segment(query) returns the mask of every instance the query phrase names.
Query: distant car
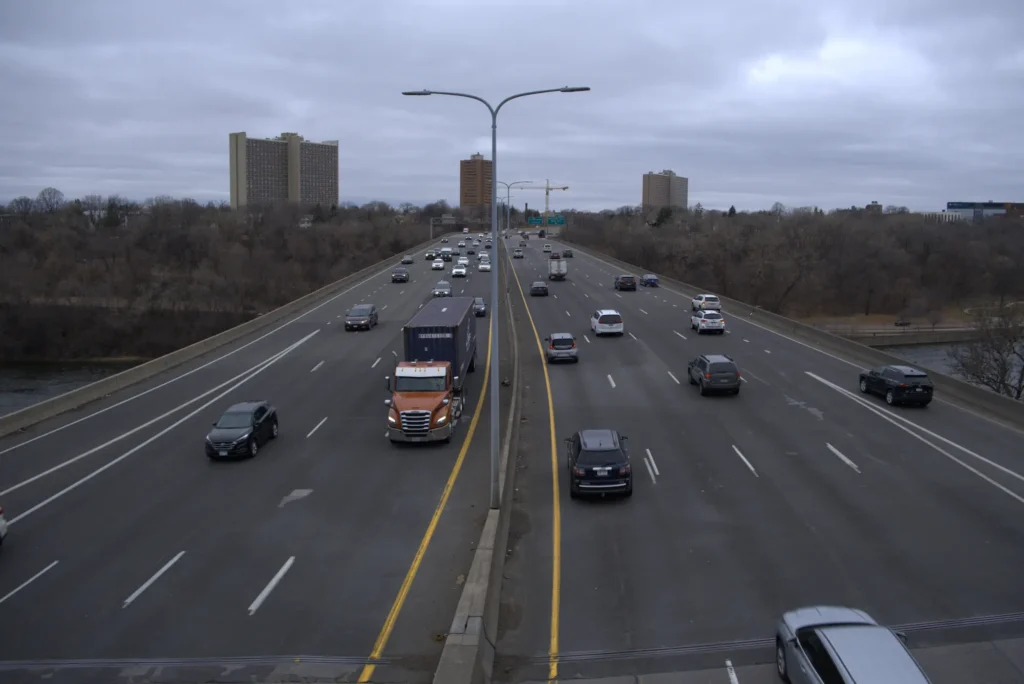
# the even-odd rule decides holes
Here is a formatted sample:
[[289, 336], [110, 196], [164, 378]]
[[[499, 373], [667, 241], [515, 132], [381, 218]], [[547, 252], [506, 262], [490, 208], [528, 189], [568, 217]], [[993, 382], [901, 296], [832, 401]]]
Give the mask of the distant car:
[[786, 612], [777, 623], [775, 643], [777, 675], [784, 681], [794, 684], [819, 684], [826, 682], [849, 684], [876, 684], [880, 682], [897, 682], [901, 684], [929, 684], [929, 680], [904, 643], [905, 635], [878, 624], [872, 617], [862, 610], [838, 606], [813, 606]]
[[410, 255], [406, 255], [402, 258], [401, 263], [404, 265], [409, 265], [414, 263], [414, 258]]
[[543, 252], [548, 253], [552, 252], [552, 246], [549, 244], [545, 244], [543, 247]]
[[704, 293], [705, 294], [699, 294], [692, 298], [691, 303], [691, 308], [693, 311], [702, 310], [709, 310], [720, 311], [722, 307], [719, 299], [716, 295]]
[[485, 317], [487, 313], [487, 307], [485, 301], [483, 297], [474, 297], [473, 302], [473, 309], [475, 316], [480, 317]]
[[524, 253], [522, 249], [517, 248], [513, 252], [513, 256], [512, 254], [513, 259], [523, 259], [524, 257]]
[[434, 250], [428, 250], [425, 254], [425, 259], [429, 261], [435, 260], [436, 256], [436, 255]]
[[465, 248], [466, 246], [466, 242], [463, 240], [461, 240], [457, 243], [457, 247], [460, 248]]
[[477, 260], [478, 262], [482, 261], [487, 260], [490, 258], [489, 254], [486, 252], [481, 251], [475, 256], [477, 256]]
[[372, 304], [358, 304], [346, 313], [344, 324], [345, 331], [364, 329], [369, 330], [379, 324], [378, 312], [376, 306]]
[[492, 249], [493, 247], [492, 243], [489, 241], [484, 245], [485, 249]]
[[448, 243], [448, 239], [447, 237], [443, 237], [442, 239], [441, 237], [441, 242], [444, 243]]
[[530, 296], [548, 296], [549, 293], [547, 284], [542, 281], [536, 281], [531, 284], [530, 290]]
[[657, 276], [653, 274], [643, 274], [640, 278], [639, 282], [641, 286], [648, 287], [659, 287], [659, 280]]
[[472, 255], [476, 254], [476, 250], [471, 246], [466, 248], [466, 254], [468, 255]]
[[725, 392], [738, 395], [742, 381], [740, 372], [735, 362], [730, 356], [718, 354], [704, 354], [690, 361], [688, 365], [689, 384], [698, 386], [702, 396], [715, 392]]
[[408, 269], [400, 267], [393, 269], [391, 279], [393, 283], [402, 283], [409, 282], [410, 276]]
[[561, 260], [561, 254], [558, 252], [552, 252], [550, 255], [549, 259], [552, 260]]
[[467, 276], [467, 267], [464, 265], [457, 265], [452, 268], [451, 277], [463, 277], [463, 278]]
[[573, 258], [573, 251], [570, 249], [564, 249], [562, 252], [562, 258]]
[[594, 312], [591, 317], [591, 328], [595, 336], [599, 336], [608, 334], [620, 336], [624, 334], [624, 325], [622, 317], [616, 310], [608, 309], [601, 309]]
[[458, 266], [459, 265], [468, 266], [470, 262], [469, 261], [468, 257], [460, 256], [457, 261]]
[[522, 248], [527, 246], [527, 243], [525, 239], [519, 242], [519, 247]]
[[485, 260], [478, 264], [478, 271], [483, 272], [491, 272], [491, 263]]
[[256, 456], [260, 447], [271, 439], [275, 439], [279, 433], [278, 415], [275, 408], [265, 401], [249, 401], [232, 405], [213, 425], [213, 429], [206, 435], [205, 448], [207, 456], [212, 459], [236, 456]]
[[548, 343], [545, 353], [546, 359], [548, 363], [559, 361], [569, 361], [574, 363], [578, 363], [578, 348], [574, 336], [570, 333], [552, 333], [546, 340]]
[[926, 406], [931, 403], [934, 391], [933, 383], [924, 371], [909, 366], [899, 365], [888, 365], [860, 372], [859, 385], [861, 392], [883, 396], [889, 405], [899, 405], [904, 404]]
[[0, 506], [0, 545], [2, 545], [4, 539], [7, 535], [8, 531], [8, 522], [4, 516], [4, 512], [2, 506]]
[[565, 440], [567, 451], [567, 463], [569, 474], [569, 489], [571, 498], [576, 498], [584, 494], [599, 494], [620, 493], [627, 497], [631, 497], [633, 490], [633, 481], [630, 461], [625, 445], [627, 438], [614, 430], [604, 429], [581, 430], [572, 437]]
[[691, 329], [696, 331], [698, 335], [706, 332], [710, 333], [725, 334], [725, 320], [721, 313], [717, 311], [696, 311], [691, 317]]
[[445, 262], [441, 259], [436, 259], [432, 262], [431, 269], [434, 270], [445, 270]]
[[432, 292], [432, 297], [452, 297], [452, 291], [451, 284], [447, 281], [442, 280], [436, 284]]
[[613, 286], [614, 290], [633, 291], [637, 290], [637, 281], [635, 277], [631, 275], [623, 274], [614, 277]]

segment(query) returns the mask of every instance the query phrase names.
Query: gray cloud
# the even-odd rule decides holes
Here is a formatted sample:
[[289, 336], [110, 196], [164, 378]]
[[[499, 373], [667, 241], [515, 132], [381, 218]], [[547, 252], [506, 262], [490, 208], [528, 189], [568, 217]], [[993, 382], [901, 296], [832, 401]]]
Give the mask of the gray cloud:
[[[202, 200], [227, 198], [227, 133], [242, 130], [259, 137], [297, 130], [311, 140], [339, 139], [342, 198], [457, 202], [458, 161], [474, 151], [489, 154], [489, 115], [480, 103], [446, 97], [402, 98], [399, 91], [424, 88], [469, 91], [496, 101], [509, 93], [565, 85], [590, 85], [590, 94], [541, 96], [511, 102], [499, 117], [499, 177], [570, 185], [569, 192], [552, 193], [552, 207], [600, 208], [639, 203], [641, 173], [669, 168], [690, 178], [691, 200], [713, 207], [765, 208], [777, 200], [791, 205], [848, 206], [873, 200], [932, 210], [953, 199], [1024, 200], [1020, 157], [1024, 144], [1024, 45], [1018, 36], [1024, 9], [1019, 0], [977, 0], [968, 9], [954, 0], [724, 0], [715, 4], [654, 0], [416, 0], [270, 3], [266, 0], [142, 3], [126, 0], [37, 0], [0, 7], [0, 200], [55, 185], [67, 194], [188, 195]], [[539, 205], [544, 194], [521, 189], [515, 202]]]

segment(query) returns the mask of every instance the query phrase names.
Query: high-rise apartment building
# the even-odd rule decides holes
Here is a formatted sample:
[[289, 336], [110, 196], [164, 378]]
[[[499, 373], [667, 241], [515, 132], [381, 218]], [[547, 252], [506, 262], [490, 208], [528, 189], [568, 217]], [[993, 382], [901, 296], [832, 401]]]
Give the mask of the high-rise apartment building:
[[460, 161], [460, 206], [464, 209], [489, 209], [491, 202], [493, 178], [493, 165], [491, 160], [485, 158], [480, 154], [473, 154], [470, 159]]
[[677, 175], [670, 170], [664, 170], [660, 173], [650, 172], [643, 176], [641, 207], [645, 210], [653, 209], [657, 210], [665, 207], [686, 208], [688, 204], [688, 179]]
[[252, 204], [266, 204], [289, 202], [310, 206], [318, 204], [325, 206], [337, 205], [339, 197], [338, 160], [338, 141], [312, 142], [295, 133], [284, 133], [273, 139], [249, 138], [245, 132], [229, 134], [230, 182], [230, 202], [232, 209]]

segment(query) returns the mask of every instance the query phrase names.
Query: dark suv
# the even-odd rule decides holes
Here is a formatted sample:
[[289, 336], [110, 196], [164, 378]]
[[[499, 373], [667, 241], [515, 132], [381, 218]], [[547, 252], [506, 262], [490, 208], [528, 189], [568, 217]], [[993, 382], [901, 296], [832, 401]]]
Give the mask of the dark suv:
[[689, 381], [691, 385], [698, 385], [702, 396], [714, 392], [726, 392], [738, 395], [740, 391], [741, 379], [740, 371], [732, 358], [726, 355], [714, 354], [704, 354], [689, 362], [688, 367]]
[[207, 435], [205, 441], [205, 452], [210, 459], [234, 457], [255, 457], [261, 445], [278, 436], [279, 427], [276, 409], [264, 401], [247, 401], [230, 406], [217, 422], [213, 422], [213, 428]]
[[358, 330], [360, 329], [369, 330], [379, 324], [378, 312], [375, 305], [371, 304], [358, 304], [346, 313], [344, 324], [345, 331]]
[[617, 275], [614, 279], [614, 290], [630, 290], [635, 291], [637, 288], [637, 281], [635, 277], [631, 275]]
[[891, 405], [908, 404], [926, 406], [932, 401], [934, 386], [925, 372], [908, 366], [896, 365], [889, 365], [861, 372], [859, 378], [860, 390], [865, 393], [872, 393], [885, 397], [886, 402]]
[[624, 444], [627, 439], [614, 430], [604, 429], [578, 431], [573, 437], [566, 439], [570, 496], [575, 499], [582, 494], [597, 494], [620, 493], [628, 497], [632, 495], [633, 481], [630, 460]]
[[401, 267], [396, 267], [392, 272], [392, 283], [405, 283], [409, 282], [409, 273], [408, 269]]

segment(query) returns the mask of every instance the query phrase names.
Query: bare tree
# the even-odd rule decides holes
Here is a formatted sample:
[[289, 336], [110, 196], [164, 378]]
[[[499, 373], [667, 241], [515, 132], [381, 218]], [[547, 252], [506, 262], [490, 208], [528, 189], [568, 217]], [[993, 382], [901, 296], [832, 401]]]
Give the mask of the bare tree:
[[977, 341], [949, 350], [948, 355], [952, 369], [970, 382], [989, 388], [998, 393], [1019, 400], [1024, 396], [1024, 306], [1004, 306], [996, 312], [985, 311], [978, 315], [974, 326], [978, 336]]
[[55, 188], [51, 187], [47, 187], [40, 191], [36, 199], [36, 205], [41, 212], [52, 213], [57, 211], [65, 205], [65, 198], [63, 193]]
[[16, 198], [9, 203], [8, 210], [13, 213], [24, 217], [30, 214], [35, 207], [35, 202], [30, 197], [24, 196]]

